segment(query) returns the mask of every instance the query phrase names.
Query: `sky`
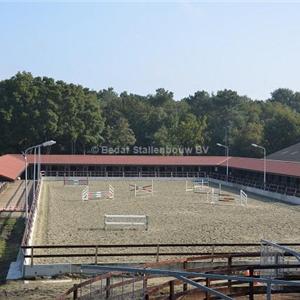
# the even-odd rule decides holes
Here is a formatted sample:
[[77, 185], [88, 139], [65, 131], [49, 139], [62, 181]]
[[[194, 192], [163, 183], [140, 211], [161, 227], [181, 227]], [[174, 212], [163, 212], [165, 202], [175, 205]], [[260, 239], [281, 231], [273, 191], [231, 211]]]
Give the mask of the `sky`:
[[19, 71], [31, 72], [35, 76], [46, 76], [98, 90], [112, 87], [118, 92], [126, 91], [143, 95], [154, 93], [157, 88], [164, 88], [173, 92], [176, 100], [193, 94], [199, 90], [205, 90], [211, 93], [224, 89], [231, 89], [255, 99], [268, 99], [272, 91], [281, 87], [300, 91], [300, 2], [260, 1], [209, 1], [187, 2], [183, 1], [145, 2], [92, 2], [88, 3], [72, 2], [31, 2], [19, 1], [15, 3], [0, 1], [0, 80], [10, 78]]

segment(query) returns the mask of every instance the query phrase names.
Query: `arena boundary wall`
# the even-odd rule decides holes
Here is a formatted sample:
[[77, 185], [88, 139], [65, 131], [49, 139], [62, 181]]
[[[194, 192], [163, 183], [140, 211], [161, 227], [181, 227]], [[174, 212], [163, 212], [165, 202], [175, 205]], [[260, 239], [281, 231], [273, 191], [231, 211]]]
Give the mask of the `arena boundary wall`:
[[7, 275], [6, 280], [13, 280], [23, 278], [25, 275], [26, 266], [30, 265], [30, 258], [26, 257], [32, 255], [32, 249], [28, 248], [26, 249], [22, 249], [22, 246], [27, 245], [25, 246], [32, 245], [33, 239], [33, 235], [35, 230], [37, 219], [41, 195], [43, 191], [43, 183], [44, 179], [41, 175], [39, 182], [37, 186], [35, 197], [31, 205], [31, 210], [29, 211], [29, 215], [26, 226], [24, 231], [22, 240], [22, 244], [15, 262], [11, 262]]
[[[34, 234], [37, 221], [38, 214], [40, 207], [39, 208], [40, 204], [41, 195], [43, 192], [43, 183], [44, 179], [42, 176], [40, 180], [40, 185], [38, 191], [38, 193], [36, 195], [36, 201], [35, 206], [32, 207], [32, 214], [31, 225], [29, 229], [28, 227], [29, 232], [27, 238], [23, 240], [22, 244], [24, 243], [27, 245], [32, 245], [33, 243], [33, 236]], [[25, 272], [25, 266], [30, 264], [30, 259], [28, 258], [24, 258], [23, 265], [23, 276]], [[31, 255], [33, 250], [31, 249], [25, 249], [27, 250], [23, 253], [26, 255]], [[23, 233], [26, 234], [26, 233], [27, 232]]]
[[268, 198], [274, 199], [290, 204], [296, 205], [300, 205], [300, 198], [294, 196], [290, 196], [273, 192], [255, 188], [253, 187], [245, 186], [238, 184], [220, 180], [212, 178], [209, 178], [209, 181], [216, 184], [221, 184], [224, 186], [226, 186], [234, 189], [243, 190], [243, 191]]
[[[239, 191], [242, 190], [246, 192], [265, 197], [278, 200], [286, 203], [296, 205], [300, 205], [300, 198], [295, 196], [291, 196], [274, 192], [264, 190], [252, 187], [242, 185], [235, 183], [225, 181], [209, 177], [209, 182], [217, 185], [221, 184], [228, 187], [235, 189]], [[200, 179], [204, 176], [198, 177], [125, 177], [121, 176], [119, 177], [89, 177], [89, 181], [114, 181], [125, 180], [146, 181], [150, 180], [157, 181], [176, 181], [191, 180]], [[64, 181], [64, 177], [49, 176], [49, 177], [45, 176], [43, 180], [50, 181]], [[74, 179], [86, 179], [86, 176], [82, 177], [74, 177]]]

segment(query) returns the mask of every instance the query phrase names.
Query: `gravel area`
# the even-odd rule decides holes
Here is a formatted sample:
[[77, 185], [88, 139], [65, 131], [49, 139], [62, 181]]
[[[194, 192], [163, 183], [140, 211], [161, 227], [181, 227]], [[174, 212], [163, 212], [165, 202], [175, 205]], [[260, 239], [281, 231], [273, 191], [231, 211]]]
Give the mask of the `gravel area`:
[[[150, 243], [202, 243], [259, 242], [262, 238], [280, 242], [298, 242], [300, 234], [300, 212], [299, 207], [265, 199], [249, 197], [247, 207], [229, 203], [211, 204], [206, 200], [206, 196], [196, 193], [185, 191], [185, 180], [178, 181], [154, 180], [154, 196], [134, 197], [134, 193], [129, 191], [129, 184], [147, 185], [152, 183], [148, 180], [138, 181], [125, 179], [127, 180], [102, 180], [90, 182], [90, 191], [108, 190], [109, 183], [115, 188], [115, 198], [85, 201], [81, 201], [81, 192], [85, 186], [64, 186], [62, 181], [44, 181], [37, 221], [35, 228], [33, 244], [109, 244]], [[149, 216], [149, 227], [148, 231], [142, 229], [104, 230], [104, 214], [141, 214]], [[228, 190], [224, 192], [239, 196]]]

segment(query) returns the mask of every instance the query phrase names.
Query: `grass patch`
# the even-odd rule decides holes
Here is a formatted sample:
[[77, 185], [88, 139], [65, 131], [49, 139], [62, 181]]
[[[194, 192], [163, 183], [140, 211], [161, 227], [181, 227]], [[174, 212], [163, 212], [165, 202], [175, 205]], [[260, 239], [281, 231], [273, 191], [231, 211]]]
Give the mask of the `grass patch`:
[[0, 283], [5, 281], [5, 280], [10, 263], [16, 259], [19, 249], [24, 229], [24, 219], [21, 217], [17, 218], [8, 216], [6, 217], [1, 217], [0, 220]]

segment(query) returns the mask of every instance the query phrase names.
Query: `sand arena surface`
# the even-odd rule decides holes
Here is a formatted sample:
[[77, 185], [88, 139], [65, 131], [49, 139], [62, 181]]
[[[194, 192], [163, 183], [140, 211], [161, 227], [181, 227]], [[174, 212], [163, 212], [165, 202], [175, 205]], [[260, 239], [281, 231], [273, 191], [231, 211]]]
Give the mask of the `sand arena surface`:
[[[81, 192], [85, 186], [64, 186], [62, 181], [44, 181], [37, 221], [35, 228], [33, 244], [103, 244], [158, 243], [202, 243], [259, 242], [262, 238], [280, 242], [298, 242], [300, 234], [300, 212], [299, 207], [263, 199], [249, 197], [247, 207], [222, 204], [213, 205], [206, 201], [206, 196], [191, 192], [185, 192], [185, 180], [179, 181], [154, 180], [154, 195], [145, 197], [134, 197], [134, 192], [129, 192], [129, 184], [136, 183], [140, 185], [152, 184], [149, 180], [138, 181], [128, 179], [124, 180], [108, 180], [90, 181], [90, 191], [108, 190], [109, 183], [115, 188], [115, 196], [114, 200], [106, 199], [92, 200], [83, 202], [81, 198]], [[149, 227], [148, 232], [142, 229], [130, 230], [104, 230], [104, 214], [140, 214], [149, 216]]]

